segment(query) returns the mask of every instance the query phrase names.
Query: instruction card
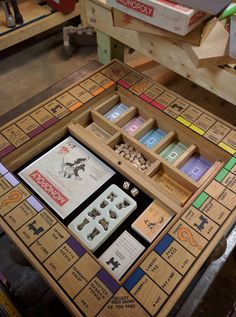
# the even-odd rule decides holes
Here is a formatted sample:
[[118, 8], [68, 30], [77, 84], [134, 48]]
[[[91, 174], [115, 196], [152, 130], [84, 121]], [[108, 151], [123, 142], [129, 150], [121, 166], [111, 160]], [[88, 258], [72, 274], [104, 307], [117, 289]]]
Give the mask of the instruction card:
[[119, 280], [128, 269], [143, 251], [145, 249], [143, 245], [138, 242], [133, 236], [126, 231], [124, 231], [118, 239], [102, 254], [100, 258], [99, 258], [106, 268], [113, 276]]
[[39, 196], [43, 198], [46, 203], [63, 219], [69, 215], [73, 211], [84, 201], [101, 186], [113, 176], [115, 172], [79, 143], [73, 137], [68, 137], [41, 157], [20, 172], [19, 175]]

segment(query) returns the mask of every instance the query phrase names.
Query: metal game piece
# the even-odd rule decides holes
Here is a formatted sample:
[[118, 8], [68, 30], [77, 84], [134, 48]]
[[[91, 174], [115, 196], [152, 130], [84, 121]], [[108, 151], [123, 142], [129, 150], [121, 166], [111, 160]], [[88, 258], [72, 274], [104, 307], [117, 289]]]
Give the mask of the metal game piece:
[[113, 202], [114, 200], [117, 196], [114, 192], [111, 192], [107, 197], [108, 200], [110, 200], [110, 202]]
[[103, 201], [100, 205], [101, 208], [105, 208], [108, 204], [109, 203], [105, 200], [103, 200]]
[[88, 215], [89, 216], [93, 219], [94, 219], [98, 216], [100, 216], [100, 213], [97, 209], [93, 208], [92, 211], [89, 212]]
[[101, 232], [96, 228], [94, 228], [92, 232], [93, 233], [90, 233], [87, 237], [88, 240], [91, 241]]
[[102, 218], [99, 222], [99, 224], [101, 224], [104, 230], [107, 231], [108, 230], [108, 226], [109, 222], [104, 219], [106, 218]]
[[109, 210], [109, 212], [110, 218], [115, 219], [117, 218], [117, 216], [116, 212], [115, 212], [111, 210]]
[[89, 223], [90, 222], [86, 219], [88, 218], [85, 218], [82, 223], [77, 226], [77, 228], [79, 231], [82, 230], [85, 225]]

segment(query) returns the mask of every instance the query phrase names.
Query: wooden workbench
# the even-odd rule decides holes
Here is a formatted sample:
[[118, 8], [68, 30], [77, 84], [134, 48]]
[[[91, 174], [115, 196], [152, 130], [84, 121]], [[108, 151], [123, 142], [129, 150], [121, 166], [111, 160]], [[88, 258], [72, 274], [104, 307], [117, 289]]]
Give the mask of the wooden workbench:
[[7, 28], [4, 23], [5, 18], [4, 17], [2, 8], [0, 14], [1, 19], [0, 28], [0, 51], [8, 48], [14, 45], [24, 41], [44, 32], [49, 30], [66, 22], [80, 15], [80, 10], [79, 3], [76, 4], [74, 11], [69, 14], [64, 14], [60, 12], [57, 12], [48, 6], [41, 6], [35, 3], [31, 0], [23, 0], [19, 2], [19, 7], [23, 16], [24, 20], [24, 25], [17, 25], [16, 28], [12, 29]]
[[[111, 42], [108, 38], [109, 37], [118, 41], [130, 47], [147, 56], [177, 73], [201, 86], [235, 105], [236, 103], [236, 93], [235, 89], [236, 83], [236, 71], [233, 66], [219, 67], [214, 66], [207, 68], [196, 68], [181, 44], [176, 41], [166, 40], [151, 34], [143, 33], [116, 27], [113, 26], [112, 11], [110, 7], [106, 5], [106, 0], [92, 0], [84, 1], [80, 1], [81, 11], [81, 16], [85, 25], [89, 24], [102, 33], [98, 35], [98, 45], [104, 57], [104, 50], [109, 54]], [[120, 53], [116, 42], [114, 51], [118, 59]], [[106, 62], [110, 59], [108, 55]]]
[[[3, 126], [0, 132], [0, 181], [2, 185], [0, 192], [0, 225], [21, 250], [32, 264], [42, 275], [56, 293], [74, 315], [101, 316], [165, 316], [173, 307], [208, 256], [223, 236], [229, 231], [236, 219], [236, 192], [235, 188], [236, 170], [236, 129], [192, 103], [117, 61], [113, 61], [81, 81], [65, 89]], [[16, 171], [34, 157], [69, 133], [84, 144], [121, 174], [123, 178], [131, 182], [152, 199], [159, 201], [173, 211], [174, 217], [120, 281], [112, 277], [101, 263], [69, 230], [65, 225], [40, 198], [35, 196], [29, 188], [24, 185], [18, 177]], [[111, 125], [102, 118], [102, 110], [117, 98], [117, 94], [127, 102], [131, 103], [129, 115], [138, 111], [148, 118], [144, 130], [155, 120], [161, 125], [166, 122], [169, 129], [174, 129], [179, 137], [196, 144], [205, 155], [212, 159], [220, 159], [222, 162], [211, 176], [202, 184], [198, 184], [186, 178], [183, 183], [196, 192], [184, 207], [178, 206], [171, 200], [171, 196], [159, 192], [150, 178], [160, 165], [156, 160], [156, 154], [148, 151], [131, 138], [122, 134], [144, 153], [154, 160], [154, 166], [146, 176], [117, 157], [112, 148], [120, 138], [121, 132], [119, 125]], [[101, 143], [85, 128], [87, 120], [91, 120], [91, 115], [97, 123], [104, 124], [113, 134], [106, 142]], [[169, 167], [181, 180], [184, 176], [176, 169]], [[40, 225], [40, 231], [35, 230]]]

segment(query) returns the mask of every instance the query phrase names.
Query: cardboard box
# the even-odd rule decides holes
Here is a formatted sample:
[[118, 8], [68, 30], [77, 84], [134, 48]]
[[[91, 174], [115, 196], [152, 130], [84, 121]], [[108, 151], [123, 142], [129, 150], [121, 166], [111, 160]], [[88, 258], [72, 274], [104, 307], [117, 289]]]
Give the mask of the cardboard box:
[[194, 30], [185, 36], [180, 35], [163, 29], [141, 20], [134, 17], [130, 15], [120, 11], [116, 9], [113, 9], [113, 22], [114, 26], [126, 29], [133, 30], [138, 32], [142, 32], [159, 36], [163, 38], [181, 41], [199, 46], [201, 41], [202, 34], [205, 23], [203, 23], [200, 25]]
[[137, 18], [141, 20], [164, 29], [181, 35], [185, 35], [202, 23], [209, 15], [207, 13], [188, 8], [170, 1], [164, 0], [107, 0], [107, 4], [121, 11]]

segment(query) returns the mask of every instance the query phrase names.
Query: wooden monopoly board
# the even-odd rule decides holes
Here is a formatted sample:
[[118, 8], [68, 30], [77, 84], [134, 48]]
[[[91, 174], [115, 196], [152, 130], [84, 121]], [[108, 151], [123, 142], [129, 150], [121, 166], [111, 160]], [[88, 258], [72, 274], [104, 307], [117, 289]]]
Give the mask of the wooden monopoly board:
[[[74, 316], [166, 316], [170, 311], [221, 238], [230, 230], [236, 219], [236, 129], [192, 103], [123, 64], [115, 60], [83, 80], [74, 84], [1, 128], [0, 135], [0, 225], [21, 250], [32, 264], [42, 275]], [[71, 136], [115, 172], [116, 184], [123, 192], [121, 196], [131, 200], [131, 216], [123, 220], [115, 239], [112, 234], [95, 252], [91, 251], [71, 229], [74, 221], [70, 215], [70, 220], [63, 219], [54, 212], [47, 202], [20, 178], [23, 169], [61, 142]], [[112, 248], [121, 248], [117, 241], [124, 243], [125, 237], [135, 250], [140, 250], [139, 254], [123, 274], [115, 275], [116, 263], [114, 258], [110, 261], [114, 266], [114, 270], [109, 270], [109, 265], [102, 260], [112, 252]], [[196, 153], [206, 158], [211, 166], [200, 180], [194, 180], [183, 172], [180, 167]], [[145, 213], [152, 216], [158, 208], [158, 217], [160, 225], [157, 234], [153, 233], [146, 240], [140, 234], [140, 222], [138, 217], [145, 208]], [[120, 154], [119, 144], [128, 144], [146, 160], [146, 167], [142, 169], [127, 161], [124, 154]], [[147, 147], [139, 141], [148, 131], [156, 128], [165, 131], [165, 135], [159, 143], [152, 148]], [[168, 161], [162, 152], [173, 140], [187, 147], [173, 163]], [[126, 111], [112, 121], [107, 119], [106, 114], [120, 102], [128, 107]], [[102, 192], [98, 190], [76, 210], [76, 216], [85, 210], [99, 198]], [[141, 116], [144, 121], [131, 132], [123, 129], [129, 122]], [[64, 177], [70, 178], [68, 171], [63, 170]], [[81, 222], [77, 229], [83, 228], [86, 222]], [[102, 190], [106, 191], [108, 187], [105, 182]], [[117, 193], [112, 181], [113, 194]], [[102, 221], [103, 229], [108, 224]]]

